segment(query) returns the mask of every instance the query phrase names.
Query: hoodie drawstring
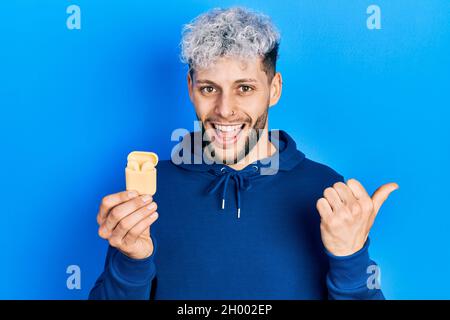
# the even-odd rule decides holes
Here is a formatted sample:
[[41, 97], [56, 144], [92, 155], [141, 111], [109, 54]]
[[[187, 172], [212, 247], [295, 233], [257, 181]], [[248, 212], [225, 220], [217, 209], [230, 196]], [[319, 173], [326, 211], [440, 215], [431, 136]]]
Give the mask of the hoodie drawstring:
[[258, 166], [251, 166], [251, 167], [238, 171], [232, 171], [226, 170], [226, 167], [222, 167], [221, 170], [222, 175], [218, 179], [214, 180], [209, 189], [207, 194], [210, 194], [217, 191], [219, 187], [223, 184], [222, 197], [222, 209], [226, 208], [225, 207], [225, 202], [228, 184], [231, 177], [235, 182], [235, 186], [237, 202], [237, 217], [240, 218], [241, 198], [241, 190], [245, 191], [251, 188], [250, 182], [248, 178], [248, 172], [253, 170], [253, 172], [258, 170]]

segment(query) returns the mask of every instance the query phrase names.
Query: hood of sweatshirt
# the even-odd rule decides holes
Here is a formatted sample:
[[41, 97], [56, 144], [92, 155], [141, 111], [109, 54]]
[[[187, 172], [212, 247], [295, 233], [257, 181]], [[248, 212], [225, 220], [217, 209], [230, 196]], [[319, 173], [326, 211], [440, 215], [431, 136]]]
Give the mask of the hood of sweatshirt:
[[257, 183], [257, 177], [276, 174], [280, 171], [290, 171], [305, 159], [305, 154], [298, 150], [295, 142], [284, 130], [272, 130], [268, 132], [268, 138], [276, 148], [276, 152], [269, 157], [261, 159], [249, 164], [244, 168], [240, 170], [236, 170], [224, 164], [218, 163], [211, 163], [211, 160], [207, 159], [203, 156], [202, 141], [202, 131], [191, 132], [183, 138], [181, 142], [172, 154], [171, 161], [176, 165], [185, 170], [194, 171], [207, 172], [215, 177], [212, 183], [205, 191], [205, 196], [217, 192], [222, 192], [222, 198], [221, 209], [225, 208], [226, 193], [228, 192], [230, 179], [234, 180], [234, 185], [236, 194], [237, 212], [237, 217], [240, 218], [241, 193], [251, 188], [253, 183]]

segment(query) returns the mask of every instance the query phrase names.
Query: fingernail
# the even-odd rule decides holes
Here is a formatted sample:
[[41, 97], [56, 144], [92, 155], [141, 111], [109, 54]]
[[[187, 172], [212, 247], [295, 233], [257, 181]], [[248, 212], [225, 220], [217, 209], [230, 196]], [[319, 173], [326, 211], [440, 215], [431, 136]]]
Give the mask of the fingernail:
[[136, 191], [132, 191], [128, 192], [129, 199], [130, 198], [132, 198], [137, 196], [138, 195]]
[[158, 212], [155, 212], [151, 214], [150, 217], [155, 218], [158, 216]]
[[142, 199], [144, 202], [148, 202], [153, 198], [149, 195], [144, 195], [142, 198]]
[[156, 205], [154, 202], [152, 203], [148, 206], [147, 207], [148, 210], [151, 210], [155, 208], [156, 206]]
[[102, 226], [100, 230], [101, 234], [105, 235], [107, 231], [107, 230], [106, 226]]

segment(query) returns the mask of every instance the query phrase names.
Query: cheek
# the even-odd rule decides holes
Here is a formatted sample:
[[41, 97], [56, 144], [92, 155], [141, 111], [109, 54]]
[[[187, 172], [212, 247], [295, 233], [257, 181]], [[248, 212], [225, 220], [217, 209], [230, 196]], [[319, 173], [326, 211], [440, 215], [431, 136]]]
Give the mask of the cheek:
[[253, 122], [259, 117], [267, 110], [269, 103], [266, 96], [260, 95], [252, 95], [254, 96], [242, 97], [241, 97], [238, 104], [241, 110], [247, 114], [252, 118]]
[[202, 118], [214, 111], [214, 100], [210, 98], [206, 98], [202, 96], [198, 95], [194, 99], [193, 103], [197, 114]]

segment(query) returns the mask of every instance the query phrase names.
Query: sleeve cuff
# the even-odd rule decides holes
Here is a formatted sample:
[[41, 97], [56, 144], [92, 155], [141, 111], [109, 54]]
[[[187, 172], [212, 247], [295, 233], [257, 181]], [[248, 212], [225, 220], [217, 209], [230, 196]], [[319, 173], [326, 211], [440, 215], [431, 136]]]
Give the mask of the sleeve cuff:
[[351, 289], [359, 287], [366, 284], [368, 278], [367, 269], [370, 263], [368, 248], [370, 243], [369, 237], [365, 244], [359, 251], [347, 256], [336, 256], [327, 250], [325, 249], [327, 256], [328, 254], [330, 267], [328, 275], [329, 281], [331, 281], [335, 287], [345, 289]]
[[152, 280], [152, 279], [156, 273], [156, 269], [154, 261], [154, 258], [157, 247], [157, 243], [155, 239], [151, 236], [153, 244], [153, 250], [152, 254], [148, 257], [143, 259], [134, 259], [127, 256], [120, 251], [116, 249], [111, 256], [110, 267], [112, 272], [114, 276], [120, 278], [124, 282], [135, 284], [147, 283]]

